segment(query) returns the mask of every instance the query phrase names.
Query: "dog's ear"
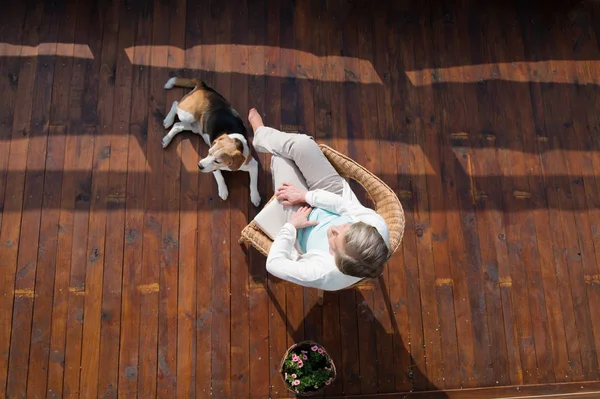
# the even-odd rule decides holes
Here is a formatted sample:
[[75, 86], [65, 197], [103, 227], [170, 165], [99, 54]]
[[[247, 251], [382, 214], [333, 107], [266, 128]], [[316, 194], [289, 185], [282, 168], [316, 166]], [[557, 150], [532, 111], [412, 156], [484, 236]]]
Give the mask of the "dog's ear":
[[232, 171], [236, 171], [237, 170], [241, 167], [245, 160], [244, 156], [241, 152], [236, 150], [232, 156], [231, 157], [231, 163], [229, 167]]

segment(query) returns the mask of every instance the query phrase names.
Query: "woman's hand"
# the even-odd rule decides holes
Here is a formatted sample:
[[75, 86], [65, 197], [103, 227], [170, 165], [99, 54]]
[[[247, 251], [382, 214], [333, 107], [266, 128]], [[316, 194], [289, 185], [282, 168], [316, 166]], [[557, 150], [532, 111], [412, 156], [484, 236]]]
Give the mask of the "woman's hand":
[[308, 221], [308, 217], [312, 210], [312, 208], [307, 206], [302, 206], [293, 213], [289, 221], [297, 230], [308, 227], [317, 225], [320, 222], [316, 221]]
[[283, 185], [277, 189], [276, 196], [280, 203], [285, 206], [296, 205], [300, 204], [305, 203], [305, 199], [307, 191], [303, 189], [288, 183], [283, 183]]

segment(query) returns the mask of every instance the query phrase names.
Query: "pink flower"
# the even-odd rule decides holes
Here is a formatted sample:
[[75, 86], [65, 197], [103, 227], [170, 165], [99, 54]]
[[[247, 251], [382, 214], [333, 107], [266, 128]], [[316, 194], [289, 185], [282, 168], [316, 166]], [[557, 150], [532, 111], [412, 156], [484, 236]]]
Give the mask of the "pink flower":
[[297, 375], [296, 374], [292, 374], [292, 378], [296, 379], [297, 377]]
[[318, 351], [319, 354], [323, 354], [324, 353], [323, 349], [319, 348]]
[[303, 367], [303, 363], [302, 360], [299, 360], [298, 363], [298, 367], [301, 368]]
[[300, 381], [298, 380], [294, 380], [292, 383], [293, 386], [296, 386], [300, 384]]
[[330, 385], [331, 384], [331, 380], [329, 380], [325, 381], [326, 386], [327, 385]]
[[313, 352], [318, 350], [319, 349], [317, 345], [315, 345], [311, 347], [311, 349]]
[[295, 362], [299, 361], [301, 359], [296, 355], [294, 354], [293, 358], [292, 356], [292, 361]]
[[303, 355], [302, 358], [303, 360], [307, 360], [308, 359], [306, 355]]

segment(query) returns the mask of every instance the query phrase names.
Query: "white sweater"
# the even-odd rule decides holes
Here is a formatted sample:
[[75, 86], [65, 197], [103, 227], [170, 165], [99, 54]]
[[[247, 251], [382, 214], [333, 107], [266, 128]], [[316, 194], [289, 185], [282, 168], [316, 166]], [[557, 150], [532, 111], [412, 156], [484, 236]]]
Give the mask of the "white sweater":
[[[346, 275], [339, 271], [335, 263], [334, 257], [330, 253], [317, 250], [310, 250], [305, 254], [300, 255], [294, 247], [296, 241], [297, 231], [291, 223], [286, 223], [281, 229], [275, 238], [268, 256], [266, 266], [268, 272], [277, 277], [300, 285], [330, 291], [342, 290], [358, 282], [361, 278]], [[342, 196], [321, 190], [309, 191], [306, 195], [305, 201], [314, 208], [320, 208], [350, 218], [354, 222], [362, 222], [375, 227], [382, 236], [389, 249], [389, 233], [385, 220], [372, 209], [362, 206], [350, 188], [349, 184], [345, 182]]]

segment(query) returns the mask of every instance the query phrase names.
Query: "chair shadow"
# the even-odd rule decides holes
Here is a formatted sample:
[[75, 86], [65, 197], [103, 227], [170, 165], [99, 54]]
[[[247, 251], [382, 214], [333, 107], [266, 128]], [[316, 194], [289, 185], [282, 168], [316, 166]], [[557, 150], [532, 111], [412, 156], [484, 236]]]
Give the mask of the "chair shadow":
[[[324, 396], [330, 397], [342, 395], [402, 392], [427, 391], [427, 397], [433, 399], [445, 399], [447, 395], [436, 388], [414, 361], [403, 339], [395, 317], [387, 286], [384, 279], [380, 277], [379, 282], [385, 306], [385, 312], [377, 317], [368, 303], [373, 303], [374, 290], [367, 286], [335, 292], [326, 292], [323, 307], [315, 303], [297, 326], [291, 323], [283, 306], [279, 302], [267, 283], [266, 289], [273, 306], [287, 327], [287, 332], [294, 342], [312, 340], [322, 343], [330, 354], [336, 366], [337, 378], [333, 385], [325, 391]], [[325, 318], [324, 313], [328, 306], [339, 307], [339, 319]], [[327, 321], [338, 322], [340, 326], [326, 326]], [[323, 321], [319, 324], [315, 323], [315, 319]]]

